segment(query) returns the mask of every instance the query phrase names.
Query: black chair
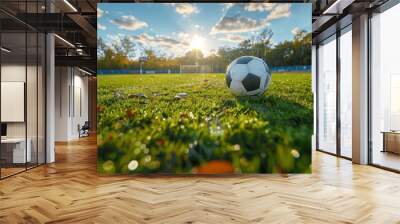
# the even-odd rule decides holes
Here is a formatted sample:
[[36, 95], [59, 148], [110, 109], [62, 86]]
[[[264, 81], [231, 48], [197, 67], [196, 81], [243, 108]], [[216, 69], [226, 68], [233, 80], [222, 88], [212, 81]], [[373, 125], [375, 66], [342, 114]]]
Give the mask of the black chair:
[[78, 125], [79, 137], [79, 138], [84, 137], [90, 136], [89, 135], [90, 125], [89, 121], [85, 121], [84, 125], [80, 127], [80, 125]]

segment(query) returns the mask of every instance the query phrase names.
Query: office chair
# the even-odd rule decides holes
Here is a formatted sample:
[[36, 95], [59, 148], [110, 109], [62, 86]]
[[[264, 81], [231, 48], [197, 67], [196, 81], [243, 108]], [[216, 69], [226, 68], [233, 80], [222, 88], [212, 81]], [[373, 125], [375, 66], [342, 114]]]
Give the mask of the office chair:
[[85, 121], [84, 125], [81, 128], [79, 124], [78, 126], [79, 134], [79, 138], [84, 137], [90, 136], [89, 135], [90, 126], [89, 121]]

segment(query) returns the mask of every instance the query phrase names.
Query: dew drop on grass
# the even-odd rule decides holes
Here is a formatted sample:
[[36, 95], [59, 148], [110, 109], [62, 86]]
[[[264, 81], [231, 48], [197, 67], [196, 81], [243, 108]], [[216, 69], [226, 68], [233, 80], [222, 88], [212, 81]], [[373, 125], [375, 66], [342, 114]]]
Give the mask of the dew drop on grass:
[[151, 161], [151, 156], [149, 155], [147, 155], [144, 159], [145, 162], [147, 163]]
[[189, 116], [191, 119], [195, 119], [195, 117], [193, 113], [191, 112], [190, 111]]
[[108, 172], [113, 170], [114, 166], [113, 161], [109, 160], [103, 163], [103, 167], [104, 171], [107, 171]]
[[138, 166], [139, 164], [136, 160], [132, 160], [128, 165], [128, 169], [131, 171], [135, 170]]
[[300, 157], [300, 153], [297, 151], [299, 150], [293, 149], [292, 148], [291, 153], [294, 158], [299, 158]]

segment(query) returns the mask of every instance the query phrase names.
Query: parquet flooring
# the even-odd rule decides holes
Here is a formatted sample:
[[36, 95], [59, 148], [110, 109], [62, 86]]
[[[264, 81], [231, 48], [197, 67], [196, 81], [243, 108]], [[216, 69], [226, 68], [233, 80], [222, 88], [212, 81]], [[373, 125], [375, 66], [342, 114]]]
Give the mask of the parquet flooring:
[[400, 175], [368, 166], [353, 165], [352, 162], [317, 152], [313, 156], [313, 173], [308, 175], [241, 175], [220, 177], [194, 176], [184, 177], [162, 176], [120, 176], [106, 177], [98, 176], [96, 172], [96, 145], [94, 136], [66, 144], [56, 144], [56, 163], [40, 167], [7, 179], [0, 181], [0, 223], [175, 223], [326, 223], [371, 223], [375, 224], [400, 223]]

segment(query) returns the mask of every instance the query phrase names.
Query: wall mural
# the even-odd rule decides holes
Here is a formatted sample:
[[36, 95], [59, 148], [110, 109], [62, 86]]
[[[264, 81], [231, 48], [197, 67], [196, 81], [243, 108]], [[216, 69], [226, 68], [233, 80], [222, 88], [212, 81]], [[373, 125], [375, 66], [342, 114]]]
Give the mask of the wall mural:
[[311, 173], [311, 142], [313, 115], [313, 97], [311, 89], [311, 4], [305, 3], [236, 3], [137, 3], [100, 3], [98, 7], [98, 125], [98, 173], [103, 174], [144, 174], [151, 173], [184, 174], [277, 173]]

